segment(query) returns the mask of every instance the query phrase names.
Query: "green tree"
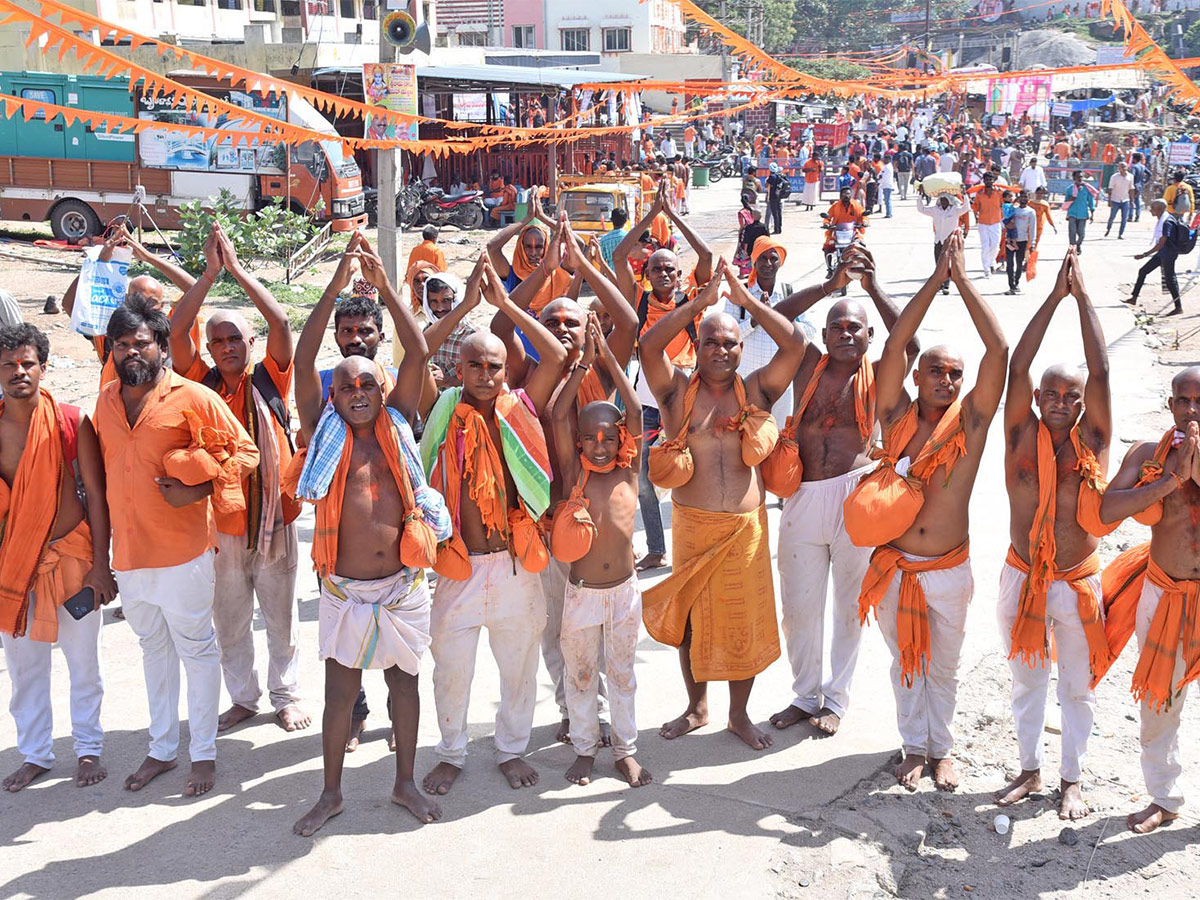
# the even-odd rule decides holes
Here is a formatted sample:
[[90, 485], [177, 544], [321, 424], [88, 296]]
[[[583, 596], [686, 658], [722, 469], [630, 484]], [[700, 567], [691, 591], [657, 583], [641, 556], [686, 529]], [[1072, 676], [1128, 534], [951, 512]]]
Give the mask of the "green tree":
[[[747, 10], [751, 11], [755, 19], [762, 14], [762, 49], [769, 53], [784, 52], [792, 48], [796, 33], [796, 0], [727, 0], [723, 3], [718, 0], [699, 0], [698, 5], [712, 17], [742, 36], [747, 34]], [[726, 15], [721, 15], [722, 5]]]

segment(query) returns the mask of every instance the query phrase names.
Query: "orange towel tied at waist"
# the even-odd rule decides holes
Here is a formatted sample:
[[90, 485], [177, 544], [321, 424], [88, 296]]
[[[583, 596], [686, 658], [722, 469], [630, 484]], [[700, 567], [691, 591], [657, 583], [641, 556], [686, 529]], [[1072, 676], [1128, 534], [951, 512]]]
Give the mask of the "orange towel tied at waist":
[[951, 569], [967, 561], [969, 554], [969, 540], [940, 557], [929, 560], [911, 560], [900, 551], [890, 546], [880, 546], [872, 554], [868, 571], [863, 580], [859, 603], [860, 624], [867, 623], [871, 610], [875, 610], [878, 619], [877, 607], [884, 598], [897, 571], [901, 577], [897, 610], [901, 671], [901, 678], [907, 687], [911, 687], [915, 675], [925, 675], [930, 657], [930, 638], [926, 597], [918, 575], [923, 572]]
[[1137, 608], [1144, 583], [1149, 562], [1150, 542], [1145, 542], [1119, 554], [1101, 573], [1101, 584], [1105, 615], [1105, 634], [1109, 650], [1108, 664], [1093, 671], [1091, 686], [1095, 687], [1118, 657], [1135, 630]]
[[93, 565], [92, 535], [87, 520], [83, 518], [73, 530], [47, 546], [39, 561], [32, 590], [34, 598], [32, 619], [29, 623], [28, 637], [34, 641], [55, 642], [58, 634], [58, 608], [83, 588], [83, 584]]
[[[1174, 695], [1178, 695], [1190, 683], [1200, 677], [1200, 580], [1175, 580], [1161, 569], [1151, 557], [1148, 561], [1147, 576], [1152, 584], [1161, 589], [1163, 593], [1153, 616], [1133, 677], [1132, 692], [1135, 699], [1145, 702], [1157, 712], [1172, 703]], [[1171, 688], [1177, 655], [1181, 649], [1186, 667], [1183, 677]]]
[[781, 654], [774, 597], [765, 505], [746, 513], [711, 512], [674, 503], [673, 508], [672, 546], [674, 568], [672, 574], [643, 594], [643, 620], [650, 635], [659, 641], [677, 647], [682, 644], [688, 624], [691, 628], [690, 663], [696, 681], [734, 681], [748, 679], [764, 671]]

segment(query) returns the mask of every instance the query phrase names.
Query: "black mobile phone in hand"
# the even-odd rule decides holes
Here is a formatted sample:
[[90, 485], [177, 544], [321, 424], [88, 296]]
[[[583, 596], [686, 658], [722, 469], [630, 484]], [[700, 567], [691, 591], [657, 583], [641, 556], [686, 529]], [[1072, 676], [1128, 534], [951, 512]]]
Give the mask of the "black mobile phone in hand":
[[86, 587], [64, 602], [63, 606], [75, 620], [80, 620], [95, 610], [95, 599], [94, 590], [90, 587]]

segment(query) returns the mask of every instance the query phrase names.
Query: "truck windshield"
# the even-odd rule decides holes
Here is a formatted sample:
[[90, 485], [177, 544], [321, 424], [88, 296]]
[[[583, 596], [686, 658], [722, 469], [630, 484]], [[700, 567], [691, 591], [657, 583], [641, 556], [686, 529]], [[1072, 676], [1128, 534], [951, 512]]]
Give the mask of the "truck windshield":
[[333, 141], [321, 141], [321, 146], [325, 151], [329, 159], [330, 164], [336, 169], [340, 169], [345, 163], [345, 158], [342, 151], [342, 146], [339, 142]]

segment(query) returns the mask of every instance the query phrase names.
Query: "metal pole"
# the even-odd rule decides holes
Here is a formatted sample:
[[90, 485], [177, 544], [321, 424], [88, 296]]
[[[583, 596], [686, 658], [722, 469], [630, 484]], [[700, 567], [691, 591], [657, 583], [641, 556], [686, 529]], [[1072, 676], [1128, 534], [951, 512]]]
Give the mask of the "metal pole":
[[[400, 185], [399, 151], [394, 149], [378, 149], [377, 154], [377, 189], [378, 217], [377, 250], [391, 284], [400, 290], [400, 264], [401, 242], [396, 215], [396, 200]], [[383, 24], [385, 13], [381, 2], [378, 17], [380, 26], [379, 45], [379, 61], [384, 64], [396, 62], [396, 48], [385, 36]]]
[[929, 53], [931, 48], [930, 29], [930, 0], [925, 0], [925, 30], [924, 49], [927, 54]]

